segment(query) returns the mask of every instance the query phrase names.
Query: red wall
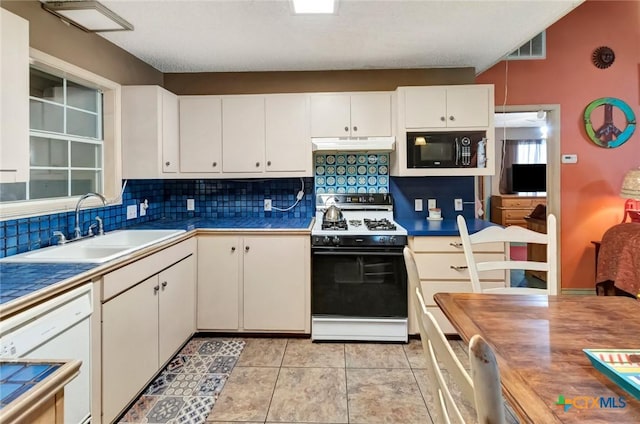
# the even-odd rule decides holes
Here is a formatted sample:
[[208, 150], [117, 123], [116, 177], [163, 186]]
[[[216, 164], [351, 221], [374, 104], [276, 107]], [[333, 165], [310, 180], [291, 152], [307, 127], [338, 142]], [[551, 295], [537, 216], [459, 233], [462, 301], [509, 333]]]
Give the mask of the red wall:
[[[599, 148], [588, 139], [583, 124], [584, 109], [592, 101], [601, 97], [613, 97], [621, 99], [631, 106], [638, 121], [640, 113], [640, 1], [613, 1], [589, 0], [546, 30], [547, 48], [546, 60], [512, 61], [508, 62], [507, 105], [544, 104], [559, 104], [561, 108], [561, 154], [578, 154], [578, 164], [561, 164], [561, 283], [563, 288], [594, 288], [594, 250], [591, 241], [600, 239], [605, 230], [621, 221], [624, 200], [617, 195], [626, 170], [640, 166], [640, 129], [622, 146], [612, 149]], [[503, 103], [505, 85], [505, 62], [501, 62], [476, 77], [476, 83], [495, 83], [496, 103]], [[594, 49], [602, 45], [611, 47], [615, 53], [615, 61], [609, 69], [598, 69], [591, 62], [591, 55]], [[620, 126], [625, 122], [617, 114], [614, 121]]]

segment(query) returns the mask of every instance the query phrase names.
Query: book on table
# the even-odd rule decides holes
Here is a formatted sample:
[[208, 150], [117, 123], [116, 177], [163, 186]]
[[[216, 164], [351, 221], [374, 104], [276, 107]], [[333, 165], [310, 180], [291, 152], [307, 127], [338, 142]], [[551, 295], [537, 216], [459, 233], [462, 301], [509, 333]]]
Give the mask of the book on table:
[[640, 349], [583, 349], [583, 350], [595, 368], [601, 372], [623, 389], [640, 401]]

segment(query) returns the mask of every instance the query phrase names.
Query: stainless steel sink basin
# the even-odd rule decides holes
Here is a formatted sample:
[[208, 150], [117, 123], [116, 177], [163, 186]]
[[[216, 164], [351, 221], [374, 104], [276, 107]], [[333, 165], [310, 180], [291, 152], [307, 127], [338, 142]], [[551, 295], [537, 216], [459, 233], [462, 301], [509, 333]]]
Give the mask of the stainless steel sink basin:
[[122, 230], [108, 233], [102, 236], [98, 236], [68, 243], [64, 245], [53, 246], [3, 258], [0, 262], [62, 262], [103, 263], [184, 233], [184, 230]]

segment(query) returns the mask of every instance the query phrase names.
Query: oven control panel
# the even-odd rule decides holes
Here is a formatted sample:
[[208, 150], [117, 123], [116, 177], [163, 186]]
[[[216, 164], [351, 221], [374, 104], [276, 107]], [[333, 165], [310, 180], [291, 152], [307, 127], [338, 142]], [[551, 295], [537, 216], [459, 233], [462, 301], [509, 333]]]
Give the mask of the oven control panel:
[[327, 235], [317, 235], [312, 237], [312, 246], [317, 247], [331, 247], [335, 246], [350, 247], [358, 247], [362, 246], [371, 247], [384, 247], [388, 246], [403, 247], [407, 244], [407, 236], [389, 235], [369, 235], [363, 236], [345, 235], [341, 236], [335, 235], [331, 236]]

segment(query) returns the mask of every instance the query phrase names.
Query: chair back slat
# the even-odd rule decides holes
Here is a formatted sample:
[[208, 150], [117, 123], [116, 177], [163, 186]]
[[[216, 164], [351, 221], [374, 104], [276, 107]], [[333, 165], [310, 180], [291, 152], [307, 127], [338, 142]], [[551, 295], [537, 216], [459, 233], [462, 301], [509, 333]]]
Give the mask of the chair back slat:
[[[547, 271], [547, 289], [516, 288], [490, 289], [486, 292], [516, 294], [523, 292], [531, 293], [537, 290], [541, 294], [554, 295], [558, 294], [557, 276], [558, 272], [557, 261], [557, 228], [556, 217], [550, 213], [547, 217], [547, 234], [540, 233], [517, 226], [510, 226], [505, 228], [498, 226], [488, 227], [471, 235], [469, 233], [465, 218], [461, 215], [457, 216], [457, 221], [469, 274], [473, 291], [477, 293], [483, 292], [480, 282], [479, 272], [494, 270], [518, 270]], [[528, 243], [546, 245], [547, 258], [545, 262], [537, 261], [512, 261], [506, 256], [504, 261], [476, 261], [474, 254], [474, 246], [487, 243], [497, 243], [495, 242], [512, 243]]]

